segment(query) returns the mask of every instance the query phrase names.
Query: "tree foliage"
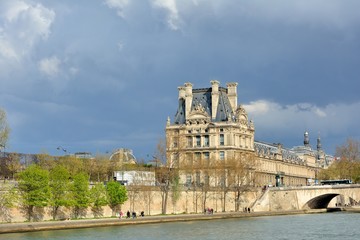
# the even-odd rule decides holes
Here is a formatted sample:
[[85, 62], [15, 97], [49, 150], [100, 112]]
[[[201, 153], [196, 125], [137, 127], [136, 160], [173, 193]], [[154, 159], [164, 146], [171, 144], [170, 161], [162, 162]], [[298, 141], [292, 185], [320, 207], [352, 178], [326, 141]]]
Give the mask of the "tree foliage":
[[32, 221], [35, 207], [44, 207], [48, 205], [49, 200], [50, 196], [49, 181], [49, 175], [48, 171], [42, 169], [36, 165], [32, 165], [19, 174], [18, 188], [21, 196], [21, 200], [22, 204], [26, 211], [27, 215], [28, 221]]
[[326, 169], [321, 170], [318, 175], [318, 178], [322, 180], [335, 179], [349, 179], [356, 183], [360, 183], [360, 155], [359, 151], [360, 149], [360, 145], [359, 141], [352, 139], [348, 139], [345, 144], [341, 145], [336, 148], [336, 160]]
[[14, 179], [16, 173], [20, 171], [21, 168], [20, 159], [19, 155], [15, 153], [12, 153], [8, 154], [6, 155], [8, 156], [2, 157], [0, 165], [0, 171], [2, 176], [4, 176], [4, 180], [5, 182], [5, 178], [12, 179]]
[[73, 177], [73, 181], [71, 185], [71, 206], [73, 206], [73, 209], [74, 217], [77, 218], [86, 214], [86, 209], [90, 204], [90, 199], [89, 184], [88, 177], [86, 174], [82, 173], [78, 173]]
[[69, 198], [69, 189], [70, 185], [69, 176], [70, 176], [67, 170], [67, 169], [60, 165], [56, 165], [50, 172], [50, 180], [49, 185], [51, 194], [50, 201], [50, 205], [52, 208], [52, 212], [53, 220], [55, 220], [57, 216], [59, 208], [62, 206], [69, 206], [71, 202]]
[[107, 205], [108, 203], [107, 195], [105, 186], [101, 183], [96, 183], [90, 190], [90, 198], [92, 205], [92, 210], [96, 218], [102, 216], [102, 207]]
[[106, 190], [107, 194], [109, 207], [112, 209], [113, 213], [114, 216], [116, 211], [128, 198], [127, 195], [127, 191], [125, 187], [121, 185], [117, 182], [113, 181], [109, 182], [108, 182], [106, 186]]
[[2, 219], [3, 220], [7, 222], [11, 222], [11, 208], [15, 206], [15, 205], [19, 199], [19, 197], [16, 191], [15, 187], [14, 187], [8, 186], [10, 187], [1, 187], [0, 190], [0, 216]]

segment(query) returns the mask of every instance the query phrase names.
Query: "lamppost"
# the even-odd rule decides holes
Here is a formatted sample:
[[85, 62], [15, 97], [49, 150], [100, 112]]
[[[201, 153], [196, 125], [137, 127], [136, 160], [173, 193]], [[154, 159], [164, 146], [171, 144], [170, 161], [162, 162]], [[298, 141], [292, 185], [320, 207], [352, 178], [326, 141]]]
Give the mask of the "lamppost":
[[64, 152], [65, 153], [67, 153], [67, 150], [60, 146], [59, 147], [58, 145], [57, 150], [61, 151], [60, 150]]

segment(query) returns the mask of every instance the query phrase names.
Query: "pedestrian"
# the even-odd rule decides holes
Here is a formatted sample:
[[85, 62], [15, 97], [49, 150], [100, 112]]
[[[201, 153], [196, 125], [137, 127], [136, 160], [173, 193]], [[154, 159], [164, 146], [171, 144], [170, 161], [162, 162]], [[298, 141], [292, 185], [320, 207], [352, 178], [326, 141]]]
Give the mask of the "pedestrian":
[[127, 218], [130, 218], [130, 211], [128, 209], [127, 214]]
[[141, 217], [144, 217], [144, 211], [141, 211], [141, 215], [140, 213]]

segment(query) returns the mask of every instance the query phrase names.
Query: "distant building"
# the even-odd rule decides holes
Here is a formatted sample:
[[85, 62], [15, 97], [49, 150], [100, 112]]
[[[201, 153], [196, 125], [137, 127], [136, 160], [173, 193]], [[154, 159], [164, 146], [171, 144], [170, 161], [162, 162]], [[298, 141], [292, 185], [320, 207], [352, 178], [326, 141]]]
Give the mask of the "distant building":
[[74, 156], [77, 158], [84, 159], [93, 159], [93, 157], [91, 153], [89, 152], [77, 152], [75, 154], [74, 152]]
[[[280, 144], [270, 144], [254, 140], [255, 132], [254, 122], [249, 120], [245, 108], [237, 103], [237, 83], [228, 83], [226, 88], [220, 87], [219, 81], [211, 81], [211, 88], [193, 89], [191, 82], [179, 87], [178, 106], [173, 122], [168, 118], [166, 126], [167, 160], [170, 167], [177, 168], [184, 171], [181, 177], [182, 183], [192, 183], [209, 184], [209, 178], [213, 177], [210, 173], [210, 166], [225, 166], [230, 160], [251, 159], [255, 160], [253, 166], [248, 169], [252, 178], [252, 184], [257, 186], [272, 185], [306, 185], [312, 183], [318, 171], [331, 163], [331, 156], [325, 154], [321, 148], [320, 137], [318, 141], [317, 150], [312, 150], [309, 144], [308, 133], [305, 133], [304, 146], [287, 149]], [[225, 179], [219, 179], [213, 182], [221, 182], [222, 186], [227, 183]], [[193, 171], [186, 170], [190, 165]], [[231, 176], [225, 172], [225, 178]]]
[[110, 159], [111, 160], [115, 160], [119, 162], [121, 164], [119, 165], [126, 164], [136, 164], [137, 162], [137, 161], [134, 155], [132, 150], [124, 148], [121, 148], [116, 150], [111, 154]]
[[156, 183], [155, 176], [155, 172], [149, 171], [114, 171], [113, 176], [116, 181], [121, 183], [122, 185], [126, 185], [126, 186], [130, 185], [151, 186], [155, 186], [155, 181]]

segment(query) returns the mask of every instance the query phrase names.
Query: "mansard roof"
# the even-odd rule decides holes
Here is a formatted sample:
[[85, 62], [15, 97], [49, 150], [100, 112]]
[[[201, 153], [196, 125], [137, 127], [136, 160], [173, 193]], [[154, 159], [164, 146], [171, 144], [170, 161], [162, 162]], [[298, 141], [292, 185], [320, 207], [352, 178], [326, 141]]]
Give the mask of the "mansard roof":
[[279, 148], [279, 144], [272, 144], [256, 141], [255, 140], [254, 145], [255, 151], [257, 155], [261, 155], [271, 157], [275, 155], [275, 154], [279, 154], [282, 155], [282, 159], [285, 160], [290, 161], [294, 161], [300, 164], [305, 162], [295, 153], [295, 152], [289, 149], [283, 148]]
[[[193, 89], [192, 94], [193, 96], [191, 106], [191, 111], [198, 106], [201, 105], [205, 111], [209, 116], [212, 116], [212, 88], [203, 88], [199, 89]], [[233, 118], [234, 114], [232, 110], [230, 102], [227, 95], [227, 89], [219, 86], [219, 98], [217, 110], [215, 119], [212, 119], [212, 122], [216, 122], [227, 121], [229, 117]], [[180, 98], [177, 112], [175, 115], [174, 124], [183, 124], [186, 122], [185, 109], [185, 99]]]

